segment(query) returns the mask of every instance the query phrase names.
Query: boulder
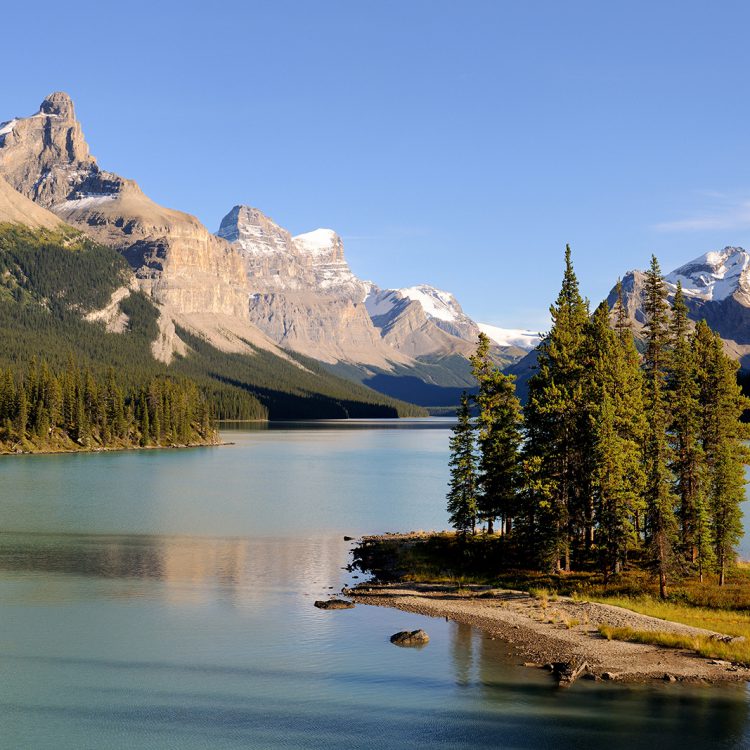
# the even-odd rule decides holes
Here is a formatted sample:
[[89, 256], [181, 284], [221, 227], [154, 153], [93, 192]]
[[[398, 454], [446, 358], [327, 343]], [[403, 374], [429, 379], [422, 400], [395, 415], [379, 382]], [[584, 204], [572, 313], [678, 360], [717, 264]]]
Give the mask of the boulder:
[[354, 603], [352, 602], [340, 599], [331, 599], [329, 600], [320, 600], [313, 602], [316, 608], [328, 610], [345, 609], [350, 609], [355, 607]]
[[428, 634], [422, 629], [411, 631], [401, 631], [391, 636], [390, 642], [396, 645], [403, 646], [422, 646], [427, 644], [430, 640]]

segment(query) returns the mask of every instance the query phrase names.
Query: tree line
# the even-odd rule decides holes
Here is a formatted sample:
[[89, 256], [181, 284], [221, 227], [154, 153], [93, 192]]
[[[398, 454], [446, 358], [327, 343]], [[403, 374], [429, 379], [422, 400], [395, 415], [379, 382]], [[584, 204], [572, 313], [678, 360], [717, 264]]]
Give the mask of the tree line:
[[217, 436], [213, 423], [210, 403], [194, 384], [186, 379], [155, 377], [136, 387], [126, 386], [119, 382], [112, 368], [104, 376], [78, 366], [71, 356], [66, 367], [54, 371], [45, 361], [33, 359], [21, 374], [14, 368], [0, 370], [0, 450], [9, 451], [84, 449], [115, 447], [208, 444], [216, 442]]
[[672, 305], [655, 256], [645, 277], [644, 316], [640, 353], [628, 319], [620, 283], [612, 311], [605, 301], [590, 315], [588, 301], [581, 297], [568, 246], [561, 292], [550, 309], [553, 326], [538, 348], [536, 370], [529, 382], [528, 400], [523, 409], [516, 395], [513, 376], [503, 374], [489, 359], [489, 340], [482, 333], [471, 363], [479, 388], [474, 398], [464, 394], [451, 440], [449, 511], [451, 523], [461, 534], [474, 533], [478, 524], [504, 535], [517, 560], [537, 569], [567, 571], [597, 563], [607, 576], [619, 573], [635, 551], [646, 559], [658, 575], [661, 597], [666, 597], [669, 578], [677, 572], [694, 573], [701, 578], [715, 571], [722, 586], [742, 533], [740, 504], [744, 499], [747, 432], [741, 418], [748, 404], [737, 383], [737, 364], [724, 353], [721, 338], [703, 321], [691, 324], [681, 285], [677, 285]]

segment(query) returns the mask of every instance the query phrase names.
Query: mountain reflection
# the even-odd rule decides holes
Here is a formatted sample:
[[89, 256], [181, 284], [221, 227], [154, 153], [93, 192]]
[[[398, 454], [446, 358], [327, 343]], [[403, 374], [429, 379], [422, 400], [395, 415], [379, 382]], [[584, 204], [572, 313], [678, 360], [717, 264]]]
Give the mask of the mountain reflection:
[[211, 538], [122, 535], [117, 536], [13, 534], [0, 534], [0, 572], [47, 573], [113, 579], [129, 579], [247, 591], [251, 589], [303, 585], [318, 591], [321, 587], [340, 585], [342, 560], [346, 560], [346, 545], [340, 538], [330, 539]]

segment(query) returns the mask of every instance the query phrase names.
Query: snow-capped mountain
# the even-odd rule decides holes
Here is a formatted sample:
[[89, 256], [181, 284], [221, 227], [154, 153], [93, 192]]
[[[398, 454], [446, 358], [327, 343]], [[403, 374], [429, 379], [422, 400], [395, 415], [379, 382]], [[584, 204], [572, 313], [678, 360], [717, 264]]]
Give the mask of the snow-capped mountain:
[[[703, 319], [721, 335], [728, 353], [740, 361], [742, 367], [750, 367], [750, 253], [740, 247], [727, 246], [721, 250], [711, 251], [681, 266], [664, 276], [670, 298], [674, 295], [678, 281], [681, 283], [690, 318], [696, 321]], [[622, 280], [624, 301], [634, 334], [639, 335], [645, 322], [644, 305], [644, 272], [636, 270], [627, 273]], [[617, 301], [614, 288], [607, 299], [611, 307]]]
[[521, 329], [510, 329], [482, 323], [478, 323], [479, 329], [489, 337], [496, 344], [503, 347], [516, 347], [528, 351], [532, 350], [538, 345], [541, 340], [541, 336], [533, 331]]
[[479, 331], [476, 323], [464, 313], [454, 294], [426, 284], [406, 288], [382, 290], [372, 285], [365, 300], [368, 311], [373, 319], [380, 318], [382, 324], [387, 321], [387, 316], [392, 315], [403, 307], [404, 300], [418, 304], [425, 316], [436, 326], [451, 335], [467, 341], [475, 342]]
[[750, 289], [750, 282], [748, 278], [748, 269], [750, 265], [750, 253], [739, 247], [726, 247], [722, 250], [709, 252], [669, 273], [665, 277], [665, 281], [674, 289], [679, 280], [686, 297], [702, 300], [706, 302], [716, 302], [724, 300], [738, 292], [748, 293]]

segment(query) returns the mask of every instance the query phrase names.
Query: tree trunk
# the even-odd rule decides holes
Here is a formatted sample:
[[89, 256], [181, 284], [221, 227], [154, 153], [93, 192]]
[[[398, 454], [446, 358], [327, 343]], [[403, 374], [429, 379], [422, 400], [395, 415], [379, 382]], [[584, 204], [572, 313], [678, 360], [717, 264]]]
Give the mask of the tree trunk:
[[570, 552], [569, 547], [566, 546], [564, 554], [564, 568], [565, 572], [570, 572], [571, 568], [570, 557]]
[[667, 597], [667, 583], [666, 574], [664, 571], [660, 571], [659, 576], [660, 598], [665, 600]]
[[487, 534], [491, 536], [494, 532], [493, 525], [493, 520], [492, 518], [488, 518], [487, 527]]
[[725, 582], [725, 563], [723, 555], [720, 560], [719, 586], [724, 586]]

